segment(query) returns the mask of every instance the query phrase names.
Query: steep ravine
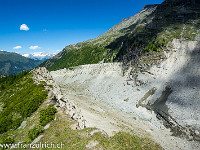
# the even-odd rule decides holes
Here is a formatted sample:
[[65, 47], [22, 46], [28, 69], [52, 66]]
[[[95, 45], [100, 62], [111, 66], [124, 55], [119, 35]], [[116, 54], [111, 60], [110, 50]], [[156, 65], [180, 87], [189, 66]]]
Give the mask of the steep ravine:
[[83, 115], [86, 121], [86, 126], [95, 126], [101, 129], [110, 132], [121, 130], [125, 128], [133, 129], [137, 133], [143, 135], [148, 135], [158, 142], [166, 149], [199, 149], [199, 132], [200, 124], [199, 115], [200, 110], [199, 106], [200, 88], [199, 84], [200, 78], [199, 62], [200, 46], [200, 42], [196, 41], [183, 41], [175, 39], [166, 46], [170, 50], [165, 53], [167, 59], [157, 65], [153, 65], [148, 72], [138, 73], [137, 79], [143, 84], [138, 85], [135, 81], [131, 79], [129, 72], [123, 74], [122, 63], [116, 63], [100, 64], [79, 66], [71, 70], [62, 69], [62, 70], [53, 71], [50, 73], [61, 89], [62, 93], [70, 100], [77, 104]]

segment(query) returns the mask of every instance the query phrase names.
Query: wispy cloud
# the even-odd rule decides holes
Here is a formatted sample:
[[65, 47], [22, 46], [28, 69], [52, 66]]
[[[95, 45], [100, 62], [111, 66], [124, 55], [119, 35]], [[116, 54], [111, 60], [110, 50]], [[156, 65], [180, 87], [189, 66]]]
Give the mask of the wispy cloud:
[[43, 32], [47, 32], [47, 29], [43, 29]]
[[28, 31], [29, 29], [27, 25], [26, 24], [22, 24], [20, 27], [20, 30], [23, 30]]
[[30, 46], [29, 49], [33, 50], [40, 49], [40, 47], [38, 46]]
[[21, 49], [23, 47], [21, 46], [17, 46], [13, 47], [13, 49]]

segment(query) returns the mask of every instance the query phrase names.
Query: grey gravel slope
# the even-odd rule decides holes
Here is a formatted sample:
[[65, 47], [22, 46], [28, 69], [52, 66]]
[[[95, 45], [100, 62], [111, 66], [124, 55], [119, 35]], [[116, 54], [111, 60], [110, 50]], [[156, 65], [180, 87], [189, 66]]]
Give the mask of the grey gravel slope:
[[[137, 79], [143, 84], [137, 85], [128, 72], [123, 76], [122, 63], [116, 63], [100, 64], [79, 66], [72, 70], [68, 70], [64, 69], [50, 72], [53, 78], [61, 88], [68, 90], [69, 87], [73, 87], [76, 94], [81, 87], [86, 95], [89, 94], [93, 95], [97, 99], [101, 99], [108, 107], [117, 109], [135, 118], [137, 121], [149, 124], [152, 128], [156, 129], [150, 134], [168, 150], [172, 147], [175, 149], [198, 149], [199, 145], [195, 142], [189, 142], [183, 139], [199, 141], [200, 118], [200, 71], [199, 67], [200, 57], [200, 41], [183, 41], [175, 39], [169, 43], [167, 48], [171, 51], [165, 53], [167, 59], [161, 63], [152, 67], [148, 72], [139, 73]], [[162, 135], [163, 131], [168, 132], [171, 128], [171, 133], [184, 139], [177, 138], [174, 137], [175, 142], [183, 142], [170, 146], [166, 144], [172, 141]], [[147, 96], [142, 103], [145, 105], [137, 105], [147, 92]], [[148, 95], [148, 91], [153, 88], [155, 88], [155, 92]], [[155, 103], [160, 104], [155, 106], [160, 108], [151, 109]], [[166, 97], [165, 92], [168, 87], [170, 91]], [[163, 139], [157, 139], [160, 135]], [[159, 100], [164, 102], [156, 102]], [[171, 137], [169, 133], [167, 137]], [[165, 112], [167, 115], [163, 115]], [[85, 116], [85, 117], [87, 121], [87, 116]], [[165, 142], [161, 141], [165, 139]]]

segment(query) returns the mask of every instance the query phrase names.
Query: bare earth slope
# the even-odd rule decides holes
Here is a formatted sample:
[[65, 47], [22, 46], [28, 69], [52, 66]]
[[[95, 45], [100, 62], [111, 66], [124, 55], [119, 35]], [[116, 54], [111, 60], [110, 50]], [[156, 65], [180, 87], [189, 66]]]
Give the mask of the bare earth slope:
[[85, 118], [87, 127], [96, 127], [107, 132], [107, 133], [111, 135], [120, 130], [126, 130], [124, 131], [134, 130], [135, 133], [144, 136], [149, 136], [159, 143], [166, 149], [183, 149], [187, 150], [200, 149], [199, 141], [200, 125], [199, 115], [200, 115], [200, 86], [200, 72], [199, 68], [200, 56], [200, 42], [194, 41], [183, 41], [175, 39], [168, 44], [169, 53], [165, 53], [167, 59], [161, 63], [153, 66], [150, 70], [139, 74], [135, 83], [128, 71], [124, 75], [123, 73], [121, 63], [115, 63], [99, 64], [79, 66], [72, 70], [68, 70], [64, 69], [50, 72], [53, 78], [60, 87], [63, 94], [71, 101], [77, 104], [80, 109], [82, 114]]

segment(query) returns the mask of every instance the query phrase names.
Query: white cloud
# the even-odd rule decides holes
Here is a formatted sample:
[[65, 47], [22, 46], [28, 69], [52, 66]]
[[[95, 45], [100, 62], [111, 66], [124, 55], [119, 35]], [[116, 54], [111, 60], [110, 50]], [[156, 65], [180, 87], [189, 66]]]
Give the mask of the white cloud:
[[29, 29], [27, 25], [26, 24], [22, 24], [20, 27], [20, 30], [23, 30], [28, 31]]
[[30, 46], [29, 49], [36, 50], [36, 49], [40, 49], [40, 47], [38, 46]]
[[35, 52], [33, 53], [27, 54], [23, 54], [22, 56], [34, 59], [39, 60], [45, 60], [50, 58], [56, 55], [57, 53], [42, 52]]
[[22, 56], [26, 57], [30, 57], [30, 54], [22, 54]]
[[5, 50], [0, 50], [0, 51], [4, 51]]
[[21, 49], [23, 47], [21, 46], [17, 46], [13, 47], [13, 49]]

